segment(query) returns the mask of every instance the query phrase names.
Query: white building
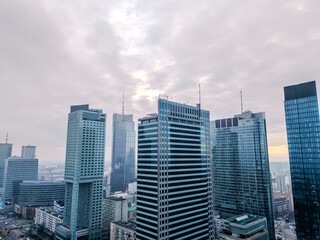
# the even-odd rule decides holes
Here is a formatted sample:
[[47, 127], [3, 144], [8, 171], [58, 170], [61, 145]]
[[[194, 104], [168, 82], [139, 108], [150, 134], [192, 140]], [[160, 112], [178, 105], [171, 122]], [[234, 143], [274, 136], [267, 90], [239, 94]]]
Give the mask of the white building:
[[36, 208], [36, 214], [35, 223], [38, 224], [42, 225], [45, 228], [51, 232], [54, 233], [56, 229], [56, 225], [62, 223], [63, 221], [63, 216], [58, 213], [53, 211], [52, 208], [46, 207], [48, 208], [42, 207], [40, 208]]
[[128, 220], [128, 200], [121, 197], [117, 198], [118, 197], [109, 197], [111, 198], [103, 199], [103, 210], [102, 227], [106, 229], [106, 232], [110, 231], [110, 223], [113, 222], [122, 221], [127, 222]]
[[118, 221], [120, 222], [112, 222], [111, 225], [110, 236], [110, 240], [135, 240], [136, 238], [136, 228], [135, 224], [131, 224], [133, 223]]
[[132, 182], [134, 183], [129, 183], [128, 186], [128, 192], [129, 194], [133, 194], [137, 192], [137, 182]]

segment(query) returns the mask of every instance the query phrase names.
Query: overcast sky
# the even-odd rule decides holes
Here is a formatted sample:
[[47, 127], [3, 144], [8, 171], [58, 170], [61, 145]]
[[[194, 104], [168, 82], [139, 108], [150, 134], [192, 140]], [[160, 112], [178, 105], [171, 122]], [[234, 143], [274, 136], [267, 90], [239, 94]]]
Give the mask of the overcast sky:
[[301, 0], [279, 1], [266, 0], [238, 1], [165, 0], [123, 1], [88, 0], [60, 1], [27, 1], [3, 0], [0, 6], [0, 117], [0, 142], [4, 142], [6, 133], [9, 132], [9, 142], [14, 144], [13, 154], [20, 155], [21, 145], [36, 145], [40, 163], [64, 163], [65, 155], [67, 120], [70, 105], [88, 103], [93, 108], [101, 108], [108, 114], [107, 149], [107, 165], [110, 161], [112, 113], [121, 111], [122, 92], [125, 91], [125, 112], [134, 114], [135, 119], [156, 111], [156, 100], [160, 94], [166, 94], [172, 100], [195, 105], [198, 100], [198, 84], [202, 83], [202, 108], [210, 110], [211, 119], [230, 117], [240, 112], [240, 90], [243, 90], [244, 108], [249, 111], [266, 111], [270, 161], [288, 161], [283, 101], [283, 86], [319, 79], [320, 69], [320, 19], [319, 15], [320, 1], [305, 1]]

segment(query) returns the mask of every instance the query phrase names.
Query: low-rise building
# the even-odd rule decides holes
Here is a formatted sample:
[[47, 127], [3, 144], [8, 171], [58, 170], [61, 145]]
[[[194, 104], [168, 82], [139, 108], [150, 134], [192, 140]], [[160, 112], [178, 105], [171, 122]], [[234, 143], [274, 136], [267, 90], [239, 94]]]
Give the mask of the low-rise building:
[[110, 240], [135, 240], [136, 238], [136, 226], [134, 223], [128, 222], [119, 221], [117, 222], [113, 222], [111, 223], [110, 236]]
[[56, 212], [52, 210], [52, 207], [39, 207], [41, 208], [36, 208], [36, 212], [35, 223], [41, 225], [52, 233], [55, 233], [57, 224], [61, 224], [63, 221], [63, 216], [58, 212]]
[[222, 231], [219, 235], [218, 239], [225, 240], [240, 240], [244, 239], [249, 240], [269, 240], [267, 226], [267, 221], [265, 217], [253, 215], [246, 214], [242, 214], [229, 218], [225, 220], [222, 226]]

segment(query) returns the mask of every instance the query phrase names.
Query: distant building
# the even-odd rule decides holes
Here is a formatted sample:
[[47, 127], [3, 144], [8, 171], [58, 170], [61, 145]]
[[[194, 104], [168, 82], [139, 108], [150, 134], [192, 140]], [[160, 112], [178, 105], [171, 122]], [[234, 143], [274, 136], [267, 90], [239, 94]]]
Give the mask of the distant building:
[[21, 157], [26, 158], [35, 158], [36, 156], [36, 146], [32, 146], [28, 145], [29, 146], [22, 146], [22, 148]]
[[63, 221], [63, 216], [58, 212], [53, 211], [52, 207], [39, 207], [41, 208], [36, 208], [35, 221], [36, 224], [42, 225], [42, 226], [53, 234], [55, 233], [57, 224], [61, 224]]
[[276, 218], [280, 217], [284, 217], [285, 215], [289, 213], [290, 207], [290, 200], [288, 199], [284, 196], [274, 197], [274, 206], [275, 216]]
[[316, 82], [313, 81], [295, 85], [288, 86], [284, 88], [284, 100], [288, 145], [293, 197], [294, 203], [295, 220], [297, 237], [298, 239], [309, 240], [320, 239], [320, 160], [320, 125], [318, 99], [317, 95]]
[[58, 201], [63, 201], [65, 196], [65, 186], [66, 186], [64, 181], [21, 181], [14, 184], [13, 190], [14, 194], [13, 199], [14, 197], [14, 203], [19, 205], [20, 207], [31, 206], [52, 206], [55, 200]]
[[132, 182], [134, 183], [129, 183], [128, 187], [128, 191], [126, 191], [130, 194], [136, 193], [137, 191], [137, 182]]
[[120, 221], [116, 222], [113, 222], [111, 223], [110, 240], [136, 240], [136, 225], [132, 223]]
[[223, 226], [222, 225], [223, 231], [219, 235], [218, 239], [225, 240], [240, 240], [244, 239], [251, 240], [267, 240], [269, 239], [268, 235], [267, 224], [266, 218], [258, 216], [246, 214], [235, 216], [225, 220]]
[[6, 143], [0, 143], [0, 188], [3, 187], [4, 170], [5, 166], [5, 160], [10, 157], [11, 157], [12, 151], [12, 144]]
[[103, 199], [103, 210], [102, 227], [104, 228], [107, 235], [110, 235], [110, 223], [113, 222], [120, 221], [127, 222], [128, 220], [128, 200], [121, 197], [109, 197], [111, 198]]
[[111, 192], [121, 191], [125, 192], [128, 184], [135, 181], [135, 140], [136, 142], [133, 118], [133, 114], [113, 114], [113, 131], [112, 154], [112, 159], [111, 168], [112, 166], [111, 175]]
[[98, 109], [90, 109], [88, 104], [84, 105], [71, 106], [70, 112], [68, 116], [67, 144], [66, 149], [65, 176], [66, 187], [65, 202], [65, 211], [63, 225], [57, 229], [57, 238], [64, 239], [69, 237], [73, 240], [77, 239], [77, 236], [88, 233], [90, 239], [101, 239], [101, 234], [102, 208], [104, 167], [106, 114]]
[[13, 209], [13, 187], [15, 182], [27, 180], [36, 181], [38, 180], [38, 159], [34, 158], [11, 157], [5, 161], [4, 182], [3, 188], [2, 205], [2, 209]]
[[267, 221], [269, 236], [270, 240], [275, 239], [272, 193], [267, 140], [266, 121], [265, 112], [255, 113], [247, 111], [231, 118], [216, 120], [211, 122], [212, 153], [213, 159], [213, 190], [215, 209], [222, 218], [228, 218], [235, 215], [246, 213], [266, 217]]

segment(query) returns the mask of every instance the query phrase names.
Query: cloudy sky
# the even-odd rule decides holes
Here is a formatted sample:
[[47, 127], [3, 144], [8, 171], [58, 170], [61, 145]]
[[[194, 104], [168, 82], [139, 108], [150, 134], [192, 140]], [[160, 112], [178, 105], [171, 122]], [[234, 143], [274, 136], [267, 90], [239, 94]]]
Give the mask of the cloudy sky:
[[267, 115], [268, 140], [271, 161], [288, 161], [283, 102], [283, 86], [318, 79], [320, 72], [320, 20], [319, 16], [320, 2], [297, 0], [283, 1], [261, 0], [244, 1], [213, 0], [207, 1], [191, 0], [109, 1], [101, 0], [79, 1], [27, 1], [3, 0], [0, 7], [0, 106], [1, 110], [0, 127], [0, 141], [4, 142], [6, 133], [9, 132], [9, 141], [14, 144], [13, 153], [19, 156], [21, 145], [31, 144], [37, 146], [37, 153], [41, 163], [63, 163], [65, 156], [67, 117], [70, 105], [88, 103], [94, 108], [102, 108], [108, 115], [107, 150], [106, 162], [110, 163], [111, 133], [111, 123], [112, 113], [121, 111], [122, 92], [125, 91], [125, 112], [134, 114], [135, 119], [156, 110], [156, 100], [160, 94], [165, 94], [175, 101], [196, 105], [198, 97], [198, 84], [201, 83], [203, 108], [210, 110], [212, 119], [229, 117], [240, 112], [240, 102], [239, 91], [243, 91], [244, 109], [255, 111], [265, 111]]

